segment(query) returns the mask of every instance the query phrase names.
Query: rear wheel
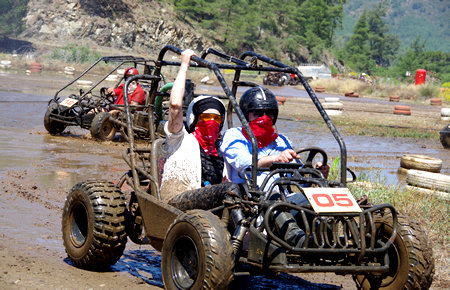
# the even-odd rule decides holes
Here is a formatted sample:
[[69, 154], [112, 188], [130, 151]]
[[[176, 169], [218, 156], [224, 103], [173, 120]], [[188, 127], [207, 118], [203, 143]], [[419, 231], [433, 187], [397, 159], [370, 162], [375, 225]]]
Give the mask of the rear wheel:
[[[434, 275], [434, 260], [432, 254], [432, 249], [428, 244], [426, 234], [420, 227], [417, 222], [408, 220], [406, 217], [398, 214], [398, 233], [392, 245], [388, 251], [390, 267], [390, 271], [379, 275], [369, 274], [355, 276], [355, 280], [358, 286], [364, 289], [429, 289]], [[380, 242], [385, 243], [393, 233], [392, 217], [390, 214], [383, 216], [375, 216], [375, 223], [377, 227], [377, 237]], [[383, 257], [378, 258], [383, 260]]]
[[165, 288], [170, 289], [198, 289], [202, 288], [213, 289], [226, 289], [232, 279], [232, 273], [234, 265], [234, 257], [229, 234], [220, 220], [210, 212], [199, 210], [192, 210], [179, 216], [170, 227], [165, 238], [162, 251], [162, 272]]
[[90, 132], [91, 130], [91, 135], [96, 139], [103, 141], [110, 141], [114, 139], [116, 131], [117, 131], [116, 128], [113, 123], [109, 120], [111, 116], [109, 113], [105, 112], [101, 112], [96, 115], [92, 121], [91, 127]]
[[66, 125], [57, 121], [51, 119], [50, 116], [53, 113], [58, 113], [58, 106], [57, 104], [53, 104], [49, 106], [48, 106], [47, 110], [44, 116], [44, 126], [49, 133], [53, 135], [63, 132], [66, 127]]
[[102, 269], [110, 266], [116, 263], [119, 259], [124, 251], [127, 240], [125, 229], [125, 201], [119, 189], [112, 183], [105, 181], [89, 180], [77, 184], [72, 188], [67, 197], [64, 207], [62, 219], [62, 232], [65, 249], [72, 263], [78, 267], [90, 269]]

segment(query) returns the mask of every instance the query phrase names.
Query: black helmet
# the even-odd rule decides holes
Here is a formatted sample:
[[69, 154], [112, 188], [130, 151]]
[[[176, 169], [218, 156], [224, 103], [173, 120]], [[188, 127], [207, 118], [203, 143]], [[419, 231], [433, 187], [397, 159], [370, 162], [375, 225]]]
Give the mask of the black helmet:
[[205, 110], [210, 108], [217, 109], [222, 117], [222, 122], [220, 125], [220, 130], [222, 129], [225, 117], [225, 113], [226, 109], [223, 103], [219, 98], [212, 96], [203, 95], [196, 98], [192, 100], [187, 109], [186, 114], [186, 123], [185, 125], [187, 132], [191, 133], [194, 132], [198, 120], [198, 116]]
[[246, 91], [242, 96], [240, 100], [239, 105], [248, 122], [249, 118], [249, 112], [256, 110], [271, 110], [273, 114], [273, 124], [275, 124], [277, 119], [278, 113], [278, 103], [274, 94], [268, 89], [258, 86], [259, 87], [254, 87]]

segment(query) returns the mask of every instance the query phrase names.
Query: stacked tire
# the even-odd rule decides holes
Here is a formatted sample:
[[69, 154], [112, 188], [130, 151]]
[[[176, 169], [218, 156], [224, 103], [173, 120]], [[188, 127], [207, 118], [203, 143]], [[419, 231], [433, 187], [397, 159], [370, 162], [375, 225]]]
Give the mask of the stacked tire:
[[278, 103], [278, 105], [284, 105], [284, 104], [287, 99], [286, 97], [278, 96], [276, 96], [276, 99]]
[[390, 96], [389, 99], [390, 102], [399, 102], [400, 100], [400, 96], [396, 95], [392, 95], [394, 96]]
[[411, 111], [410, 106], [400, 105], [396, 105], [394, 108], [393, 114], [400, 115], [404, 115], [408, 116], [411, 115]]
[[41, 73], [42, 71], [42, 65], [39, 63], [35, 62], [30, 64], [30, 72], [35, 73]]
[[343, 108], [343, 103], [339, 102], [340, 99], [337, 97], [327, 97], [329, 98], [325, 98], [325, 100], [322, 104], [322, 105], [326, 112], [329, 116], [333, 116], [342, 114]]
[[325, 87], [319, 86], [318, 85], [315, 89], [315, 92], [320, 93], [325, 92]]
[[409, 170], [406, 177], [406, 181], [408, 189], [415, 189], [426, 193], [430, 193], [434, 192], [443, 197], [447, 199], [450, 198], [450, 176], [442, 174], [429, 172], [425, 171], [415, 170]]
[[76, 81], [76, 82], [78, 86], [83, 87], [91, 87], [93, 83], [92, 81], [86, 80], [80, 80], [82, 79]]
[[64, 68], [64, 73], [70, 75], [74, 75], [75, 69], [74, 67], [68, 67], [68, 66]]
[[442, 106], [442, 99], [438, 98], [431, 98], [430, 101], [430, 105], [433, 106]]
[[0, 63], [0, 69], [7, 69], [11, 68], [11, 61], [9, 60], [1, 60]]
[[450, 121], [450, 108], [442, 108], [440, 113], [441, 115], [441, 120], [446, 121]]
[[442, 159], [435, 158], [428, 156], [416, 154], [406, 154], [401, 157], [399, 172], [405, 174], [411, 169], [424, 171], [436, 173], [439, 173], [442, 167]]

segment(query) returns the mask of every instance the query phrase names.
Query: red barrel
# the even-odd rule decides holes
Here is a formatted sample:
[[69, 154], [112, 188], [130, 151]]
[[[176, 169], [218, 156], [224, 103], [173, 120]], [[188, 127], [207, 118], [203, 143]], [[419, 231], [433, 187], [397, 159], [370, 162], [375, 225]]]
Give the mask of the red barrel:
[[422, 69], [418, 69], [416, 70], [416, 74], [415, 85], [417, 85], [424, 84], [426, 79], [426, 70]]

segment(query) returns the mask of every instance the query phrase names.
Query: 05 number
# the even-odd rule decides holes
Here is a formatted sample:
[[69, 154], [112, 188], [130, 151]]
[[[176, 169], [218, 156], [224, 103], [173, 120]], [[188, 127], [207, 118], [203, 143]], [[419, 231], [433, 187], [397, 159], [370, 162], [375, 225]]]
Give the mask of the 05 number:
[[331, 207], [336, 206], [349, 207], [354, 205], [353, 201], [349, 198], [348, 198], [347, 194], [331, 194], [331, 197], [329, 194], [321, 193], [316, 193], [318, 194], [313, 194], [312, 197], [317, 205], [321, 207]]

